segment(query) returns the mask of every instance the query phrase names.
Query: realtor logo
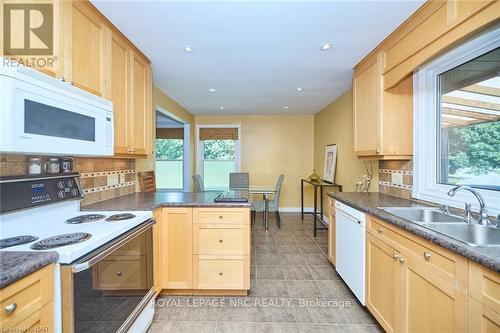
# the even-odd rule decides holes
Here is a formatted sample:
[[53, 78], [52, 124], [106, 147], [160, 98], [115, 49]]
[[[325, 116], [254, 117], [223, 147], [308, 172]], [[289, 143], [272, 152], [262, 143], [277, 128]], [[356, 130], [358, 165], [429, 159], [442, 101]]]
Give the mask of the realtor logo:
[[5, 55], [53, 55], [53, 4], [4, 4], [4, 15], [3, 19], [4, 23], [3, 29], [4, 51]]

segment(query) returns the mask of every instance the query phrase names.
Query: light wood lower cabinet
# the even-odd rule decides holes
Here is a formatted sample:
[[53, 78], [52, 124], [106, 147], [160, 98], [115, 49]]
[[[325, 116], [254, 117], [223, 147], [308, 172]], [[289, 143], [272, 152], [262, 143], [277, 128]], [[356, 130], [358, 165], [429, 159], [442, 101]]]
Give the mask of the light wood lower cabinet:
[[[51, 264], [0, 290], [0, 322], [0, 330], [7, 332], [53, 332], [53, 308], [54, 286], [54, 264]], [[9, 307], [13, 311], [6, 311]]]
[[468, 261], [462, 257], [440, 248], [428, 242], [377, 219], [368, 216], [367, 257], [367, 305], [369, 309], [382, 326], [389, 332], [467, 332], [467, 277]]
[[468, 332], [481, 333], [496, 333], [500, 332], [500, 314], [496, 312], [484, 304], [469, 295], [468, 302]]
[[474, 262], [469, 262], [469, 287], [468, 310], [468, 324], [469, 332], [487, 333], [500, 332], [500, 274], [485, 268]]
[[397, 258], [397, 251], [385, 243], [370, 234], [367, 234], [366, 247], [366, 258], [367, 262], [366, 273], [366, 305], [370, 311], [380, 324], [386, 331], [391, 333], [397, 331], [397, 321], [400, 297], [399, 294], [401, 289], [400, 264]]
[[193, 224], [192, 219], [193, 215], [192, 208], [164, 208], [161, 213], [160, 228], [160, 238], [159, 253], [153, 254], [159, 256], [161, 271], [161, 289], [192, 289], [192, 261], [193, 257], [192, 252], [192, 228]]
[[336, 264], [335, 259], [335, 233], [336, 223], [335, 200], [331, 198], [329, 198], [328, 213], [329, 222], [328, 233], [328, 258], [330, 262], [334, 265]]
[[209, 292], [214, 295], [235, 292], [239, 294], [250, 288], [250, 214], [249, 208], [164, 208], [155, 212], [158, 217], [153, 237], [154, 241], [155, 257], [154, 261], [159, 267], [155, 269], [158, 283], [157, 290], [172, 294], [185, 293]]

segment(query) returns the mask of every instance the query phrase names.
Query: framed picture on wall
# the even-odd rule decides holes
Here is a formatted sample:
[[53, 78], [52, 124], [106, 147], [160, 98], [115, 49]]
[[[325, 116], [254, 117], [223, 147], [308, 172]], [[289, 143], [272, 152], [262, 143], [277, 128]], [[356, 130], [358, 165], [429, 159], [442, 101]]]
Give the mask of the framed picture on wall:
[[323, 180], [330, 183], [334, 184], [335, 182], [336, 161], [337, 159], [337, 145], [335, 144], [331, 144], [326, 146], [325, 150], [324, 171]]

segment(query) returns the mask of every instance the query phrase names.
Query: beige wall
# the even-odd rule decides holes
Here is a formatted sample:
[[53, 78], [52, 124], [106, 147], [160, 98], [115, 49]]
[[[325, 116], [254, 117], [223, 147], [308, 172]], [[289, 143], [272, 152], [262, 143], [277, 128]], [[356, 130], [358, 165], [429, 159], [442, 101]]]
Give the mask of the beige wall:
[[[241, 170], [250, 173], [250, 184], [256, 186], [274, 186], [278, 177], [282, 172], [285, 176], [280, 201], [280, 207], [300, 207], [300, 179], [312, 173], [313, 161], [314, 115], [284, 115], [282, 116], [195, 116], [195, 125], [241, 124]], [[310, 191], [306, 195], [306, 207], [311, 206]]]
[[[353, 122], [352, 91], [349, 91], [338, 98], [318, 113], [314, 114], [314, 164], [317, 171], [318, 175], [322, 176], [324, 167], [324, 156], [325, 146], [329, 144], [338, 144], [338, 153], [335, 182], [343, 186], [343, 192], [355, 191], [354, 183], [358, 182], [364, 173], [364, 163], [354, 155], [353, 146]], [[378, 191], [378, 161], [367, 161], [373, 166], [373, 177], [369, 191]]]
[[[190, 161], [195, 161], [195, 139], [194, 135], [195, 131], [194, 120], [194, 116], [154, 85], [153, 87], [153, 106], [152, 110], [153, 114], [153, 141], [156, 133], [156, 106], [158, 106], [179, 118], [183, 121], [189, 123], [191, 126], [191, 133], [190, 137], [191, 151]], [[155, 169], [155, 156], [152, 155], [145, 159], [140, 159], [136, 160], [136, 167], [137, 171], [146, 171]], [[194, 173], [195, 162], [192, 162], [190, 176]], [[139, 190], [137, 184], [137, 190]]]

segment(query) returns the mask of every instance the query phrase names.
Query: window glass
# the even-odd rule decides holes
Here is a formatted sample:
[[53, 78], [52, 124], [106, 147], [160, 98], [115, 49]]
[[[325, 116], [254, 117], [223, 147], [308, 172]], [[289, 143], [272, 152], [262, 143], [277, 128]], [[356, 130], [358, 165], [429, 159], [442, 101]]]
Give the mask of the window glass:
[[500, 191], [500, 47], [490, 52], [441, 74], [438, 78], [439, 88], [439, 115], [440, 119], [438, 157], [439, 165], [437, 178], [439, 183], [453, 185], [468, 185], [481, 188]]
[[171, 189], [183, 189], [183, 139], [156, 139], [155, 143], [156, 153], [156, 183], [158, 188]]
[[229, 182], [229, 173], [236, 171], [236, 140], [203, 140], [203, 150], [204, 164], [203, 168], [204, 172], [204, 186], [208, 189], [224, 189], [228, 188]]

